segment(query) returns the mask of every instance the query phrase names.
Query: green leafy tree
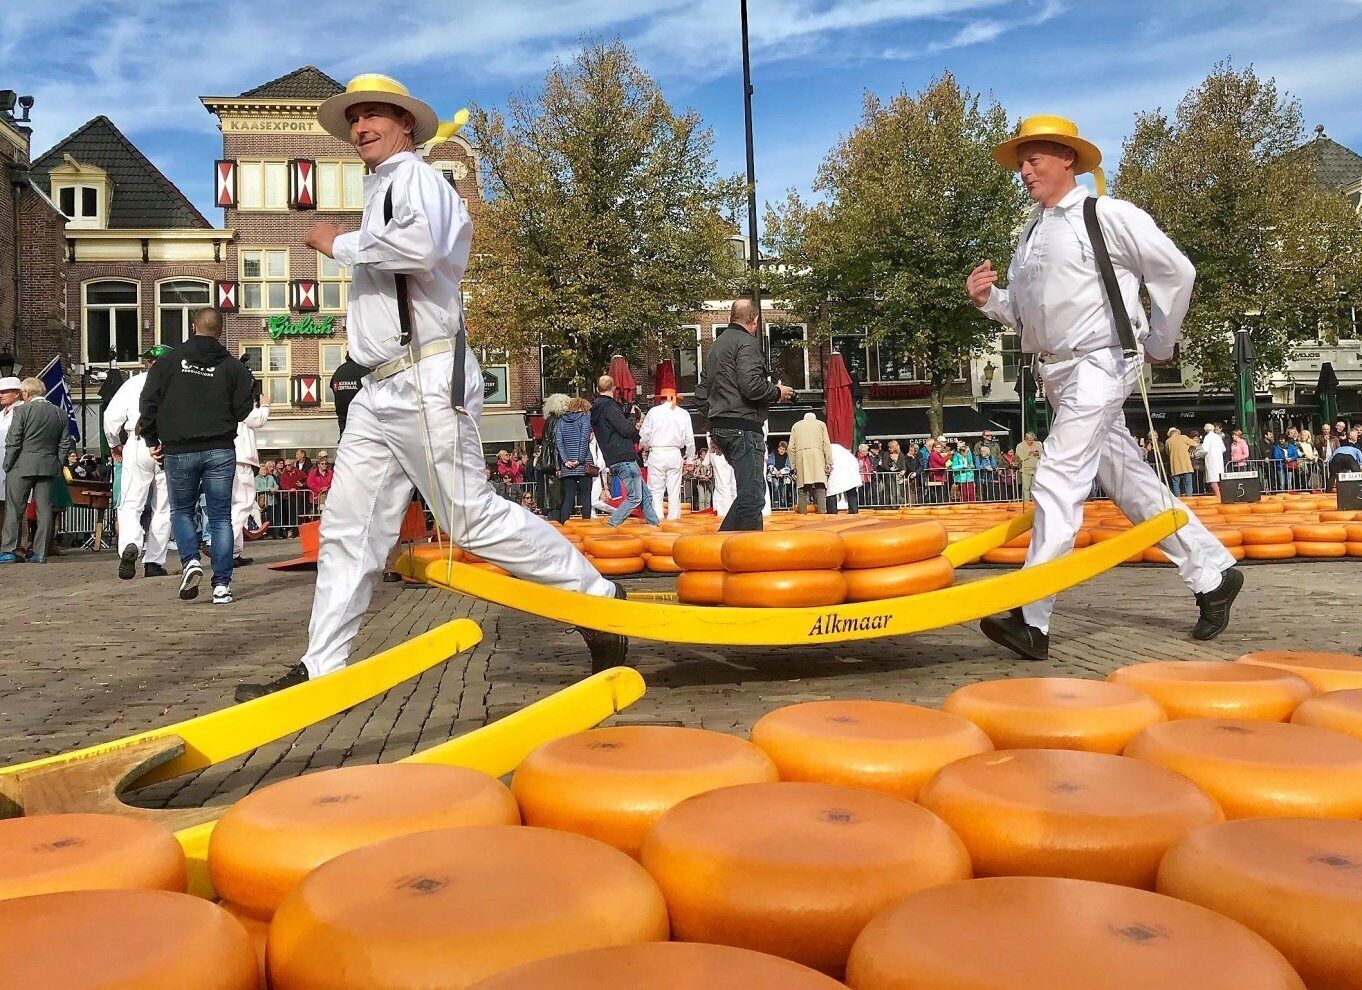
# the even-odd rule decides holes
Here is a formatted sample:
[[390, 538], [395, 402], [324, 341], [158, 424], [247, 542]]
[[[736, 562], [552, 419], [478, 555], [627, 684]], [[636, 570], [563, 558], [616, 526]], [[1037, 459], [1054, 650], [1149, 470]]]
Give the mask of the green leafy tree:
[[864, 331], [882, 352], [913, 359], [925, 372], [931, 385], [930, 423], [934, 435], [943, 431], [944, 398], [964, 361], [994, 338], [1000, 328], [981, 317], [964, 292], [966, 275], [984, 258], [1007, 259], [1028, 199], [1012, 174], [998, 167], [990, 155], [994, 145], [1010, 136], [1011, 126], [1002, 105], [962, 88], [949, 72], [915, 95], [901, 92], [886, 102], [867, 94], [859, 126], [828, 153], [818, 170], [814, 188], [821, 201], [806, 203], [792, 191], [783, 203], [767, 211], [767, 238], [783, 265], [767, 275], [771, 291], [810, 319], [815, 337]]
[[712, 137], [693, 110], [677, 115], [628, 49], [619, 44], [587, 43], [568, 64], [554, 64], [539, 92], [511, 98], [505, 115], [478, 109], [473, 113], [473, 132], [480, 151], [487, 205], [478, 222], [470, 270], [470, 321], [480, 342], [522, 353], [542, 343], [561, 345], [553, 375], [576, 380], [580, 388], [603, 372], [616, 352], [636, 361], [677, 340], [679, 314], [698, 308], [702, 300], [727, 295], [738, 277], [740, 263], [728, 247], [732, 212], [742, 185], [717, 176]]

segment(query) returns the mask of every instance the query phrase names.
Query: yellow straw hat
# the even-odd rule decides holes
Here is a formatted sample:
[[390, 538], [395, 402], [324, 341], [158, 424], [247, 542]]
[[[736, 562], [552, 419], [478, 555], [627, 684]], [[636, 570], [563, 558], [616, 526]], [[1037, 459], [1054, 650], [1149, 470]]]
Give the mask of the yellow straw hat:
[[1076, 155], [1074, 172], [1079, 175], [1096, 170], [1100, 165], [1102, 158], [1100, 150], [1093, 144], [1079, 137], [1077, 125], [1068, 119], [1053, 115], [1037, 115], [1025, 119], [1021, 124], [1016, 136], [994, 147], [993, 156], [997, 164], [1010, 171], [1017, 171], [1017, 148], [1027, 141], [1051, 141], [1072, 149]]
[[350, 141], [350, 125], [345, 115], [349, 108], [360, 103], [384, 103], [396, 106], [411, 113], [417, 122], [412, 132], [413, 144], [419, 146], [435, 136], [439, 123], [437, 114], [430, 105], [410, 95], [405, 86], [390, 77], [375, 73], [358, 75], [350, 81], [344, 92], [331, 97], [321, 104], [317, 113], [318, 121], [327, 132], [344, 141]]

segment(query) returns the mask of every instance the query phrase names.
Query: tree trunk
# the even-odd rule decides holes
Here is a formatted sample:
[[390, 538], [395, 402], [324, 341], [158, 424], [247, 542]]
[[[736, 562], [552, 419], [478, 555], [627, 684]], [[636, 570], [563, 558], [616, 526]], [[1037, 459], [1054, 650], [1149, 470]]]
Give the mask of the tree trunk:
[[945, 433], [944, 420], [944, 400], [946, 389], [946, 385], [933, 382], [931, 387], [929, 411], [929, 428], [933, 438], [941, 436]]

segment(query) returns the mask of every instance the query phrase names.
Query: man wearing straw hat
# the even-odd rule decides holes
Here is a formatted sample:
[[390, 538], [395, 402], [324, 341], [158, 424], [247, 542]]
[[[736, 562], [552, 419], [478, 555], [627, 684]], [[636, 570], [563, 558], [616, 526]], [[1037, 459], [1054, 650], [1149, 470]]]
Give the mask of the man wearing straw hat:
[[[365, 207], [359, 230], [346, 232], [328, 223], [315, 224], [306, 243], [352, 272], [346, 325], [349, 356], [369, 370], [350, 405], [321, 527], [321, 546], [307, 652], [301, 662], [270, 683], [239, 685], [236, 698], [242, 702], [342, 669], [416, 488], [455, 544], [525, 580], [602, 597], [623, 596], [560, 533], [516, 503], [498, 497], [487, 483], [477, 422], [482, 403], [483, 376], [464, 334], [460, 283], [469, 258], [472, 230], [466, 207], [451, 184], [414, 152], [416, 148], [457, 128], [440, 124], [433, 109], [386, 75], [360, 75], [318, 108], [318, 121], [330, 134], [353, 145], [369, 171], [364, 180]], [[628, 643], [623, 637], [583, 630], [595, 670], [624, 663]]]
[[[1031, 486], [1036, 512], [1026, 567], [1056, 559], [1071, 550], [1094, 478], [1133, 522], [1140, 522], [1180, 504], [1146, 462], [1124, 423], [1123, 405], [1134, 389], [1143, 389], [1143, 362], [1170, 360], [1196, 278], [1193, 266], [1143, 209], [1103, 195], [1095, 201], [1075, 177], [1093, 171], [1100, 194], [1105, 192], [1099, 149], [1079, 136], [1074, 122], [1048, 114], [1024, 120], [1016, 137], [997, 146], [993, 156], [1002, 167], [1017, 171], [1035, 205], [1023, 229], [1007, 274], [1007, 289], [997, 286], [998, 273], [986, 259], [967, 277], [967, 293], [986, 316], [1020, 331], [1022, 351], [1040, 356], [1046, 395], [1054, 408], [1054, 420]], [[1210, 640], [1227, 628], [1231, 606], [1244, 581], [1229, 553], [1190, 512], [1186, 526], [1159, 544], [1195, 596], [1200, 615], [1191, 632], [1193, 639]], [[1047, 658], [1053, 596], [980, 623], [989, 638], [1027, 659]], [[1139, 300], [1142, 283], [1152, 304], [1147, 317]]]

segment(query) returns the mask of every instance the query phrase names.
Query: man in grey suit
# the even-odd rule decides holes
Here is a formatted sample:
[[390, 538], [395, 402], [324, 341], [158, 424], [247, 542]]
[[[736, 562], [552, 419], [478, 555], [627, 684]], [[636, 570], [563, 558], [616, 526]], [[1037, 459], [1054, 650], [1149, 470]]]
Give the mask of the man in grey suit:
[[39, 554], [36, 549], [48, 547], [53, 523], [51, 500], [51, 480], [59, 475], [71, 446], [67, 414], [46, 400], [46, 387], [40, 379], [30, 377], [21, 383], [22, 404], [13, 412], [7, 433], [4, 460], [6, 491], [6, 501], [13, 511], [7, 512], [0, 544], [0, 564], [19, 562], [15, 552], [28, 499], [33, 493], [37, 515], [37, 530], [30, 562], [45, 562], [45, 553]]

